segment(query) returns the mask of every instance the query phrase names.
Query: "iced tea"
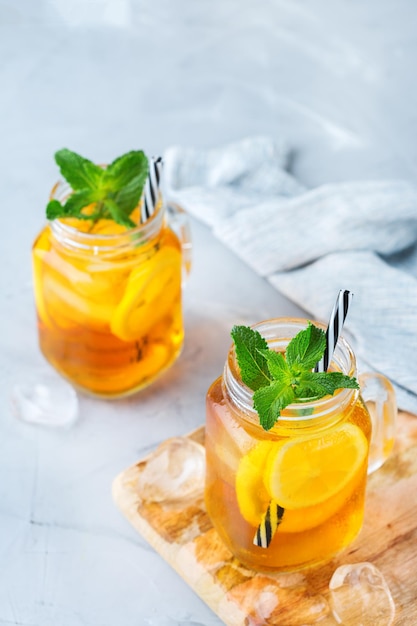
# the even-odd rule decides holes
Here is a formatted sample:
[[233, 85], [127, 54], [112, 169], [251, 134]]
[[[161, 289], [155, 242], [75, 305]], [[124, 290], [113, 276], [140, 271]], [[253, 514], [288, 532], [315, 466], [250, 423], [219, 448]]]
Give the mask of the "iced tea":
[[[206, 506], [211, 519], [221, 538], [235, 556], [248, 567], [261, 570], [288, 571], [314, 565], [327, 560], [347, 546], [360, 531], [363, 519], [369, 448], [372, 430], [370, 414], [356, 389], [341, 389], [332, 396], [291, 405], [284, 409], [274, 427], [267, 432], [260, 426], [258, 416], [252, 406], [252, 391], [242, 383], [233, 346], [229, 353], [223, 376], [213, 383], [207, 394], [206, 437], [207, 470], [206, 479]], [[270, 348], [280, 352], [306, 322], [301, 320], [272, 320], [254, 326], [267, 340]], [[355, 375], [355, 358], [348, 344], [341, 338], [335, 352], [333, 367], [351, 376]], [[254, 544], [257, 533], [269, 533], [269, 547]]]
[[107, 397], [127, 395], [149, 384], [177, 358], [182, 346], [184, 333], [183, 329], [181, 297], [182, 255], [180, 241], [167, 222], [162, 204], [145, 224], [129, 231], [111, 220], [101, 219], [94, 223], [73, 218], [54, 220], [43, 229], [33, 245], [33, 264], [35, 297], [38, 321], [40, 347], [47, 360], [76, 387], [96, 395]]

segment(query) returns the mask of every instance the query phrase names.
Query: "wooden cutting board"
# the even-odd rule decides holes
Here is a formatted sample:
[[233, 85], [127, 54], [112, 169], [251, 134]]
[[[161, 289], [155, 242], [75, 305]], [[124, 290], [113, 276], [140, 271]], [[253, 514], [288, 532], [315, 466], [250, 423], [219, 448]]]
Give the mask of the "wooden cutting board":
[[[359, 536], [351, 546], [329, 563], [314, 569], [291, 574], [272, 575], [253, 572], [239, 563], [222, 544], [206, 513], [202, 493], [184, 505], [166, 505], [154, 503], [141, 503], [135, 488], [138, 476], [145, 463], [144, 459], [121, 473], [113, 482], [113, 495], [116, 505], [134, 527], [212, 609], [227, 626], [259, 626], [263, 625], [302, 626], [313, 624], [328, 626], [335, 623], [330, 616], [328, 585], [333, 572], [339, 565], [348, 563], [371, 562], [382, 572], [391, 591], [396, 607], [395, 626], [417, 626], [417, 418], [402, 412], [399, 416], [397, 438], [393, 454], [383, 467], [369, 478], [368, 484], [364, 526]], [[200, 443], [204, 443], [204, 427], [188, 436]]]

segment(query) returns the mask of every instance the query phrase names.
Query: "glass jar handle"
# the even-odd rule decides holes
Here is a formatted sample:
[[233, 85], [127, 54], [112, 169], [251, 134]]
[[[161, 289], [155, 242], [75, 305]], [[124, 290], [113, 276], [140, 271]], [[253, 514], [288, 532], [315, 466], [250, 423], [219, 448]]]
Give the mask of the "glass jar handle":
[[166, 201], [166, 210], [168, 218], [168, 222], [179, 239], [182, 251], [182, 266], [183, 270], [182, 281], [182, 285], [184, 288], [191, 270], [192, 260], [192, 245], [190, 225], [188, 216], [185, 210], [181, 206], [176, 203], [171, 201]]
[[359, 376], [362, 397], [370, 413], [372, 424], [372, 433], [368, 466], [368, 473], [371, 473], [381, 467], [388, 457], [393, 447], [395, 437], [397, 408], [394, 388], [389, 380], [383, 375], [376, 373], [364, 373]]

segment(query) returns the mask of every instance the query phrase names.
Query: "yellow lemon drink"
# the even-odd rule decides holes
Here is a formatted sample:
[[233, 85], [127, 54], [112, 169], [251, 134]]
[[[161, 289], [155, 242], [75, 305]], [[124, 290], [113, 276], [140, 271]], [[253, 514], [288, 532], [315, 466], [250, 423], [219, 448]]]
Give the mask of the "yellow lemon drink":
[[[267, 431], [262, 428], [252, 405], [252, 392], [241, 380], [233, 347], [229, 353], [224, 373], [210, 388], [207, 395], [206, 440], [207, 464], [206, 491], [206, 506], [211, 519], [221, 538], [235, 556], [248, 567], [261, 570], [290, 571], [314, 565], [327, 560], [351, 543], [362, 527], [371, 425], [368, 411], [357, 389], [341, 389], [320, 399], [291, 404], [282, 410], [278, 421]], [[301, 320], [273, 320], [258, 325], [274, 350], [281, 351], [303, 324]], [[335, 353], [334, 369], [353, 375], [355, 368], [354, 355], [342, 339]], [[255, 546], [255, 538], [260, 531], [271, 535], [268, 547]]]
[[[127, 395], [148, 385], [177, 358], [183, 343], [183, 328], [181, 302], [182, 255], [180, 241], [168, 225], [162, 203], [146, 223], [130, 229], [109, 219], [93, 221], [66, 217], [51, 221], [42, 231], [33, 244], [34, 288], [38, 322], [40, 348], [48, 361], [78, 388], [99, 396], [110, 397]], [[69, 193], [67, 187], [59, 184], [55, 190], [56, 195]], [[139, 224], [138, 208], [130, 217]]]

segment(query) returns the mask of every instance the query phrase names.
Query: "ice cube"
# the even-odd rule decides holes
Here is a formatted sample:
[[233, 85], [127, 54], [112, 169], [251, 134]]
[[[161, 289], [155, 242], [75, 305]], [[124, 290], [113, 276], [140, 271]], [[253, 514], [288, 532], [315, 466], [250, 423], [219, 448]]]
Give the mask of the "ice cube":
[[137, 488], [142, 500], [152, 502], [167, 502], [190, 498], [203, 494], [205, 475], [205, 450], [203, 446], [186, 437], [174, 437], [163, 442], [148, 459], [144, 468], [138, 477]]
[[364, 562], [360, 563], [343, 565], [336, 569], [329, 583], [331, 606], [334, 615], [338, 623], [347, 626], [389, 626], [394, 622], [395, 606], [389, 588], [381, 572], [371, 563]]
[[11, 401], [14, 414], [23, 421], [34, 424], [56, 427], [69, 427], [78, 419], [78, 398], [76, 392], [67, 382], [52, 372], [42, 372], [24, 375], [21, 380], [12, 386]]
[[[283, 626], [308, 626], [316, 623], [321, 626], [322, 622], [328, 618], [330, 610], [327, 600], [322, 595], [316, 594], [304, 582], [296, 583], [292, 586], [286, 585], [281, 587], [282, 579], [279, 577], [275, 579], [269, 575], [259, 574], [239, 584], [228, 591], [224, 601], [235, 603], [246, 616], [245, 625], [252, 626], [278, 625]], [[228, 610], [222, 600], [223, 611]]]

